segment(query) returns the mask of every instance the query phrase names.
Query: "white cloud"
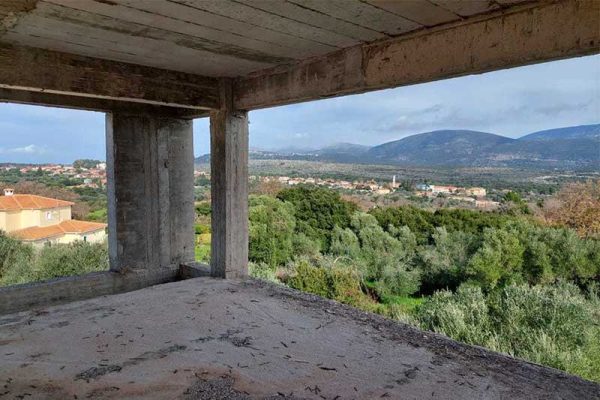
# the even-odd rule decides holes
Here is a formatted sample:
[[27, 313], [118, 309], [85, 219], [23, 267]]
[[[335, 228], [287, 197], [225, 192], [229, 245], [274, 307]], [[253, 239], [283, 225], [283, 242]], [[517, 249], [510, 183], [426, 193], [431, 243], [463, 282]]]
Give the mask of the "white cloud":
[[20, 147], [10, 148], [6, 149], [0, 148], [0, 153], [5, 154], [20, 154], [35, 155], [39, 155], [47, 153], [47, 150], [43, 147], [32, 144]]

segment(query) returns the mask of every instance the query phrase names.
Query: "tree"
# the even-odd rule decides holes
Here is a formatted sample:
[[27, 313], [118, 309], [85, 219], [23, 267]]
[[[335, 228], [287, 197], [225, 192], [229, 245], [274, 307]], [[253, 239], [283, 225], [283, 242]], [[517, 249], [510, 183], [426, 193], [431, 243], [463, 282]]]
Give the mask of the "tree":
[[575, 230], [581, 237], [600, 238], [600, 181], [590, 180], [584, 183], [573, 183], [565, 185], [554, 197], [545, 203], [544, 208], [544, 217], [551, 223], [565, 226]]
[[527, 204], [525, 200], [518, 193], [513, 191], [508, 191], [504, 196], [501, 201], [503, 205], [504, 212], [512, 214], [518, 213], [527, 214], [531, 213]]
[[543, 240], [546, 242], [549, 249], [549, 256], [553, 271], [557, 278], [582, 283], [594, 278], [598, 279], [600, 271], [600, 265], [594, 262], [593, 252], [598, 242], [595, 240], [583, 240], [577, 235], [575, 231], [566, 229], [554, 229], [550, 228], [543, 231]]
[[396, 228], [390, 225], [389, 232], [384, 231], [373, 215], [357, 212], [352, 215], [352, 228], [357, 234], [360, 244], [360, 256], [355, 264], [360, 268], [364, 280], [374, 288], [379, 297], [394, 296], [407, 296], [417, 291], [419, 287], [419, 273], [414, 267], [414, 262], [416, 246], [416, 238], [408, 227]]
[[198, 216], [202, 216], [206, 217], [207, 216], [211, 216], [211, 206], [210, 202], [206, 201], [201, 201], [203, 202], [198, 202], [195, 207], [196, 215]]
[[445, 227], [437, 227], [433, 236], [433, 244], [423, 247], [420, 253], [422, 276], [422, 286], [421, 291], [427, 293], [432, 293], [436, 290], [445, 289], [455, 290], [462, 282], [468, 262], [476, 250], [479, 244], [474, 234], [461, 231], [448, 232]]
[[511, 203], [519, 204], [523, 202], [523, 200], [521, 196], [516, 192], [513, 191], [509, 191], [504, 195], [503, 200], [505, 202], [513, 202]]
[[86, 242], [79, 241], [69, 244], [64, 244], [47, 247], [42, 248], [37, 258], [36, 267], [34, 271], [35, 276], [35, 280], [45, 280], [65, 276], [71, 276], [96, 271], [108, 270], [109, 266], [108, 249], [106, 245], [101, 243], [91, 244]]
[[331, 233], [334, 227], [346, 228], [349, 226], [352, 213], [357, 209], [355, 204], [342, 200], [338, 192], [323, 188], [304, 186], [294, 188], [285, 189], [278, 193], [277, 198], [283, 201], [293, 204], [295, 212], [296, 222], [296, 232], [303, 233], [308, 237], [321, 242], [321, 247], [324, 251], [328, 251], [331, 243]]
[[391, 296], [403, 296], [403, 297], [411, 295], [418, 291], [420, 286], [420, 278], [419, 271], [415, 269], [409, 269], [408, 266], [400, 261], [394, 263], [392, 259], [381, 268], [381, 275], [375, 285], [377, 292], [380, 297]]
[[492, 288], [500, 284], [505, 284], [520, 280], [524, 249], [517, 237], [506, 230], [493, 228], [488, 228], [484, 230], [482, 245], [472, 257], [467, 267], [466, 272], [467, 276], [480, 285], [485, 288]]
[[375, 208], [368, 213], [375, 217], [381, 227], [387, 228], [391, 226], [407, 226], [416, 235], [418, 243], [426, 243], [433, 232], [433, 213], [410, 206], [405, 207], [401, 207]]
[[342, 229], [335, 225], [332, 235], [330, 251], [331, 254], [337, 256], [345, 256], [355, 260], [360, 254], [360, 246], [358, 238], [352, 230], [348, 228]]
[[34, 252], [32, 247], [24, 244], [21, 242], [6, 235], [4, 232], [0, 231], [0, 283], [4, 285], [18, 283], [26, 282], [30, 280], [30, 273], [34, 258]]
[[580, 375], [589, 379], [600, 381], [600, 347], [597, 342], [600, 331], [600, 318], [597, 294], [586, 298], [575, 285], [562, 283], [557, 285], [511, 285], [486, 293], [476, 286], [463, 285], [454, 293], [447, 291], [437, 292], [417, 310], [417, 318], [422, 328], [441, 333], [463, 342], [484, 346], [498, 351]]
[[264, 181], [260, 181], [256, 182], [251, 189], [250, 193], [261, 195], [267, 195], [274, 196], [278, 194], [283, 188], [283, 184], [278, 181], [273, 179], [273, 180]]
[[87, 169], [94, 168], [99, 164], [103, 162], [99, 160], [89, 159], [78, 159], [80, 160], [75, 160], [73, 163], [73, 167], [76, 168], [85, 168]]
[[266, 196], [251, 196], [249, 206], [249, 220], [250, 224], [249, 231], [250, 240], [249, 245], [249, 257], [251, 261], [258, 263], [265, 263], [269, 265], [274, 266], [286, 263], [291, 259], [293, 254], [292, 239], [296, 223], [294, 215], [294, 209], [292, 205], [274, 198]]

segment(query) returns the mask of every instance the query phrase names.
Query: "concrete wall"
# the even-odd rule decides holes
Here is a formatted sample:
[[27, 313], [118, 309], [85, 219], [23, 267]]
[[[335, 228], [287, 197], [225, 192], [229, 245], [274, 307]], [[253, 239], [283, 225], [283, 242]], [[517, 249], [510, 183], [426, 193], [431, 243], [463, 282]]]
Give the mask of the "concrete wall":
[[74, 277], [60, 278], [49, 281], [24, 284], [7, 287], [0, 287], [0, 315], [22, 311], [37, 307], [47, 307], [51, 305], [100, 296], [136, 290], [149, 286], [173, 281], [179, 278], [179, 268], [174, 267], [149, 270], [143, 270], [129, 271], [125, 273], [111, 272], [98, 272]]
[[192, 121], [146, 114], [131, 114], [123, 112], [107, 113], [106, 126], [107, 134], [108, 221], [109, 229], [109, 249], [111, 270], [159, 268], [194, 260], [194, 237], [193, 148]]

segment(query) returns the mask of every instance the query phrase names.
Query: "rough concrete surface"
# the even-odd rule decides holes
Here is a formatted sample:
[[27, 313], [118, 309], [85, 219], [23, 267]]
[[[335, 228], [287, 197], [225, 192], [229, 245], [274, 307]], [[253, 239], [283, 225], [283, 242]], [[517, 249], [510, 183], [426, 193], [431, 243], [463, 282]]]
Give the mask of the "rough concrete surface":
[[365, 399], [600, 399], [600, 386], [555, 370], [520, 361], [478, 348], [459, 344], [441, 336], [425, 332], [313, 296], [251, 280], [245, 282], [207, 278], [198, 278], [155, 286], [137, 291], [0, 317], [0, 399]]

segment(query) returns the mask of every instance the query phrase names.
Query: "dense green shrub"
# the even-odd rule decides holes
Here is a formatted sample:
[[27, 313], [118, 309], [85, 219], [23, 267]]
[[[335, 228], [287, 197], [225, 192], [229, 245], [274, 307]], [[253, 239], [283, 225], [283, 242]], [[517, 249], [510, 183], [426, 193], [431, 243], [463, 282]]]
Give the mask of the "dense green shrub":
[[521, 213], [522, 214], [530, 214], [530, 211], [526, 201], [525, 201], [518, 192], [510, 191], [505, 194], [501, 200], [503, 207], [503, 211], [509, 214], [513, 215]]
[[89, 272], [97, 271], [108, 270], [109, 266], [108, 257], [108, 250], [106, 244], [92, 244], [84, 242], [75, 242], [71, 244], [59, 245], [55, 245], [51, 247], [44, 247], [40, 252], [37, 259], [36, 268], [34, 271], [35, 276], [35, 280], [44, 280], [59, 277], [77, 275]]
[[[397, 228], [390, 226], [387, 233], [379, 224], [375, 217], [366, 213], [357, 212], [352, 217], [351, 227], [357, 234], [360, 246], [360, 251], [352, 250], [347, 254], [358, 253], [352, 257], [365, 282], [371, 283], [370, 287], [374, 289], [379, 297], [394, 295], [404, 296], [416, 292], [419, 287], [419, 273], [414, 266], [417, 245], [415, 236], [408, 227]], [[349, 233], [345, 233], [347, 243], [351, 245], [354, 239]], [[336, 248], [342, 245], [340, 240], [340, 245], [336, 244]]]
[[[256, 278], [279, 283], [434, 330], [459, 340], [484, 346], [600, 381], [600, 341], [593, 339], [600, 336], [600, 302], [597, 291], [600, 274], [600, 241], [581, 237], [573, 230], [548, 226], [523, 215], [518, 198], [511, 194], [506, 197], [504, 212], [485, 212], [457, 209], [439, 209], [434, 212], [413, 207], [376, 208], [367, 213], [357, 211], [354, 205], [341, 199], [338, 193], [323, 188], [297, 187], [281, 191], [277, 198], [266, 196], [251, 196], [249, 200], [249, 274]], [[38, 250], [0, 234], [0, 284], [11, 284], [108, 269], [106, 246], [83, 243], [55, 246]], [[198, 223], [195, 227], [197, 235], [196, 258], [205, 261], [210, 258], [210, 227]], [[204, 202], [197, 205], [197, 222], [208, 223], [211, 204]], [[433, 295], [424, 301], [420, 296]]]
[[381, 227], [387, 228], [391, 226], [399, 227], [406, 226], [415, 234], [419, 243], [425, 243], [429, 241], [429, 237], [433, 233], [434, 229], [433, 213], [411, 206], [401, 207], [375, 208], [368, 213], [375, 217]]
[[200, 216], [210, 216], [212, 212], [210, 202], [206, 201], [204, 201], [196, 204], [195, 209], [197, 215]]
[[325, 251], [329, 250], [331, 235], [334, 225], [344, 229], [349, 226], [352, 213], [356, 210], [356, 205], [352, 203], [342, 200], [338, 192], [318, 187], [301, 186], [296, 188], [286, 189], [279, 192], [277, 196], [280, 200], [294, 204], [295, 215], [297, 223], [296, 228], [297, 232], [303, 233], [311, 239], [321, 241], [321, 248]]
[[474, 234], [464, 232], [460, 231], [448, 232], [445, 227], [437, 227], [432, 237], [434, 243], [430, 246], [424, 246], [420, 251], [420, 266], [422, 282], [421, 293], [432, 294], [435, 290], [446, 289], [455, 290], [464, 279], [466, 268], [470, 259], [477, 249], [479, 245], [480, 239]]
[[413, 269], [409, 269], [402, 263], [395, 264], [392, 262], [387, 262], [382, 266], [380, 275], [375, 283], [375, 288], [379, 297], [392, 296], [408, 296], [413, 294], [419, 290], [420, 284], [420, 275], [418, 270]]
[[507, 224], [519, 220], [515, 217], [495, 212], [490, 212], [474, 210], [460, 209], [445, 209], [437, 209], [433, 214], [433, 224], [437, 227], [444, 227], [450, 232], [454, 232], [459, 231], [471, 234], [482, 234], [486, 228], [502, 228]]
[[327, 271], [321, 267], [312, 265], [307, 259], [301, 259], [292, 264], [293, 274], [286, 283], [291, 287], [299, 290], [325, 297], [330, 297], [331, 290], [329, 284]]
[[332, 233], [330, 252], [332, 255], [349, 257], [354, 259], [360, 255], [361, 250], [359, 240], [353, 231], [348, 228], [343, 229], [337, 226], [335, 226]]
[[407, 226], [416, 236], [418, 243], [423, 244], [431, 244], [436, 227], [445, 227], [448, 232], [452, 232], [459, 231], [470, 234], [482, 234], [485, 228], [501, 228], [511, 221], [515, 221], [517, 217], [497, 213], [463, 209], [439, 209], [433, 212], [410, 206], [398, 207], [376, 208], [368, 212], [374, 216], [382, 227], [387, 229], [391, 226], [399, 227], [403, 226]]
[[293, 206], [289, 203], [284, 202], [272, 197], [266, 196], [251, 196], [249, 204], [249, 234], [250, 238], [249, 247], [249, 256], [250, 260], [258, 263], [266, 263], [273, 266], [284, 264], [292, 258], [293, 253], [292, 238], [296, 224]]
[[195, 224], [194, 227], [196, 236], [197, 235], [206, 234], [211, 233], [211, 228], [209, 225], [203, 224]]
[[249, 276], [254, 278], [271, 282], [276, 283], [281, 283], [277, 276], [277, 267], [272, 266], [264, 263], [254, 263], [250, 262], [248, 265], [249, 272]]
[[356, 270], [347, 264], [339, 263], [340, 260], [332, 257], [323, 257], [313, 262], [305, 258], [299, 259], [290, 264], [287, 268], [291, 269], [291, 274], [286, 283], [291, 287], [300, 290], [354, 305], [362, 303], [366, 301], [365, 296], [361, 289], [360, 278]]
[[600, 274], [600, 241], [592, 239], [583, 239], [578, 236], [575, 231], [561, 228], [539, 226], [523, 221], [508, 224], [507, 228], [511, 235], [517, 237], [524, 248], [523, 261], [523, 278], [531, 284], [552, 283], [558, 280], [572, 281], [584, 286], [594, 281], [598, 281]]
[[422, 328], [441, 333], [460, 341], [473, 344], [479, 344], [487, 346], [495, 340], [489, 308], [485, 296], [480, 287], [468, 285], [463, 285], [455, 293], [445, 290], [437, 292], [419, 307], [417, 317]]
[[310, 238], [303, 233], [295, 233], [292, 237], [292, 249], [294, 257], [304, 257], [315, 258], [321, 255], [321, 242], [317, 240]]
[[436, 290], [445, 288], [454, 289], [464, 282], [471, 281], [488, 288], [513, 282], [527, 282], [532, 285], [553, 283], [559, 280], [568, 280], [584, 286], [600, 279], [600, 242], [593, 239], [582, 239], [574, 231], [558, 228], [541, 226], [526, 219], [510, 219], [498, 214], [491, 214], [496, 216], [502, 223], [490, 224], [502, 227], [483, 228], [480, 234], [477, 229], [450, 230], [445, 227], [435, 227], [430, 244], [422, 245], [418, 248], [419, 258], [418, 267], [421, 271], [422, 284], [420, 293], [429, 294]]
[[34, 261], [34, 250], [32, 246], [25, 244], [6, 235], [0, 230], [0, 284], [5, 285], [28, 282], [33, 279], [31, 272]]
[[596, 381], [600, 381], [600, 346], [598, 342], [600, 335], [600, 321], [599, 302], [596, 294], [591, 293], [587, 298], [575, 285], [563, 283], [553, 286], [510, 285], [491, 292], [487, 295], [477, 286], [462, 286], [454, 293], [447, 291], [437, 292], [419, 308], [416, 316], [422, 328], [439, 332], [464, 342], [483, 346], [518, 357], [571, 372]]
[[499, 284], [504, 285], [513, 282], [518, 282], [522, 280], [522, 269], [524, 248], [517, 237], [502, 229], [488, 228], [483, 231], [482, 243], [469, 262], [466, 269], [466, 274], [468, 278], [476, 282], [481, 286], [485, 288], [492, 288]]
[[50, 279], [58, 277], [76, 275], [94, 271], [108, 270], [109, 266], [108, 259], [108, 251], [106, 243], [98, 244], [92, 244], [85, 242], [77, 242], [70, 244], [56, 244], [51, 247], [44, 247], [40, 249], [35, 249], [31, 246], [1, 234], [0, 235], [0, 285], [9, 285]]

